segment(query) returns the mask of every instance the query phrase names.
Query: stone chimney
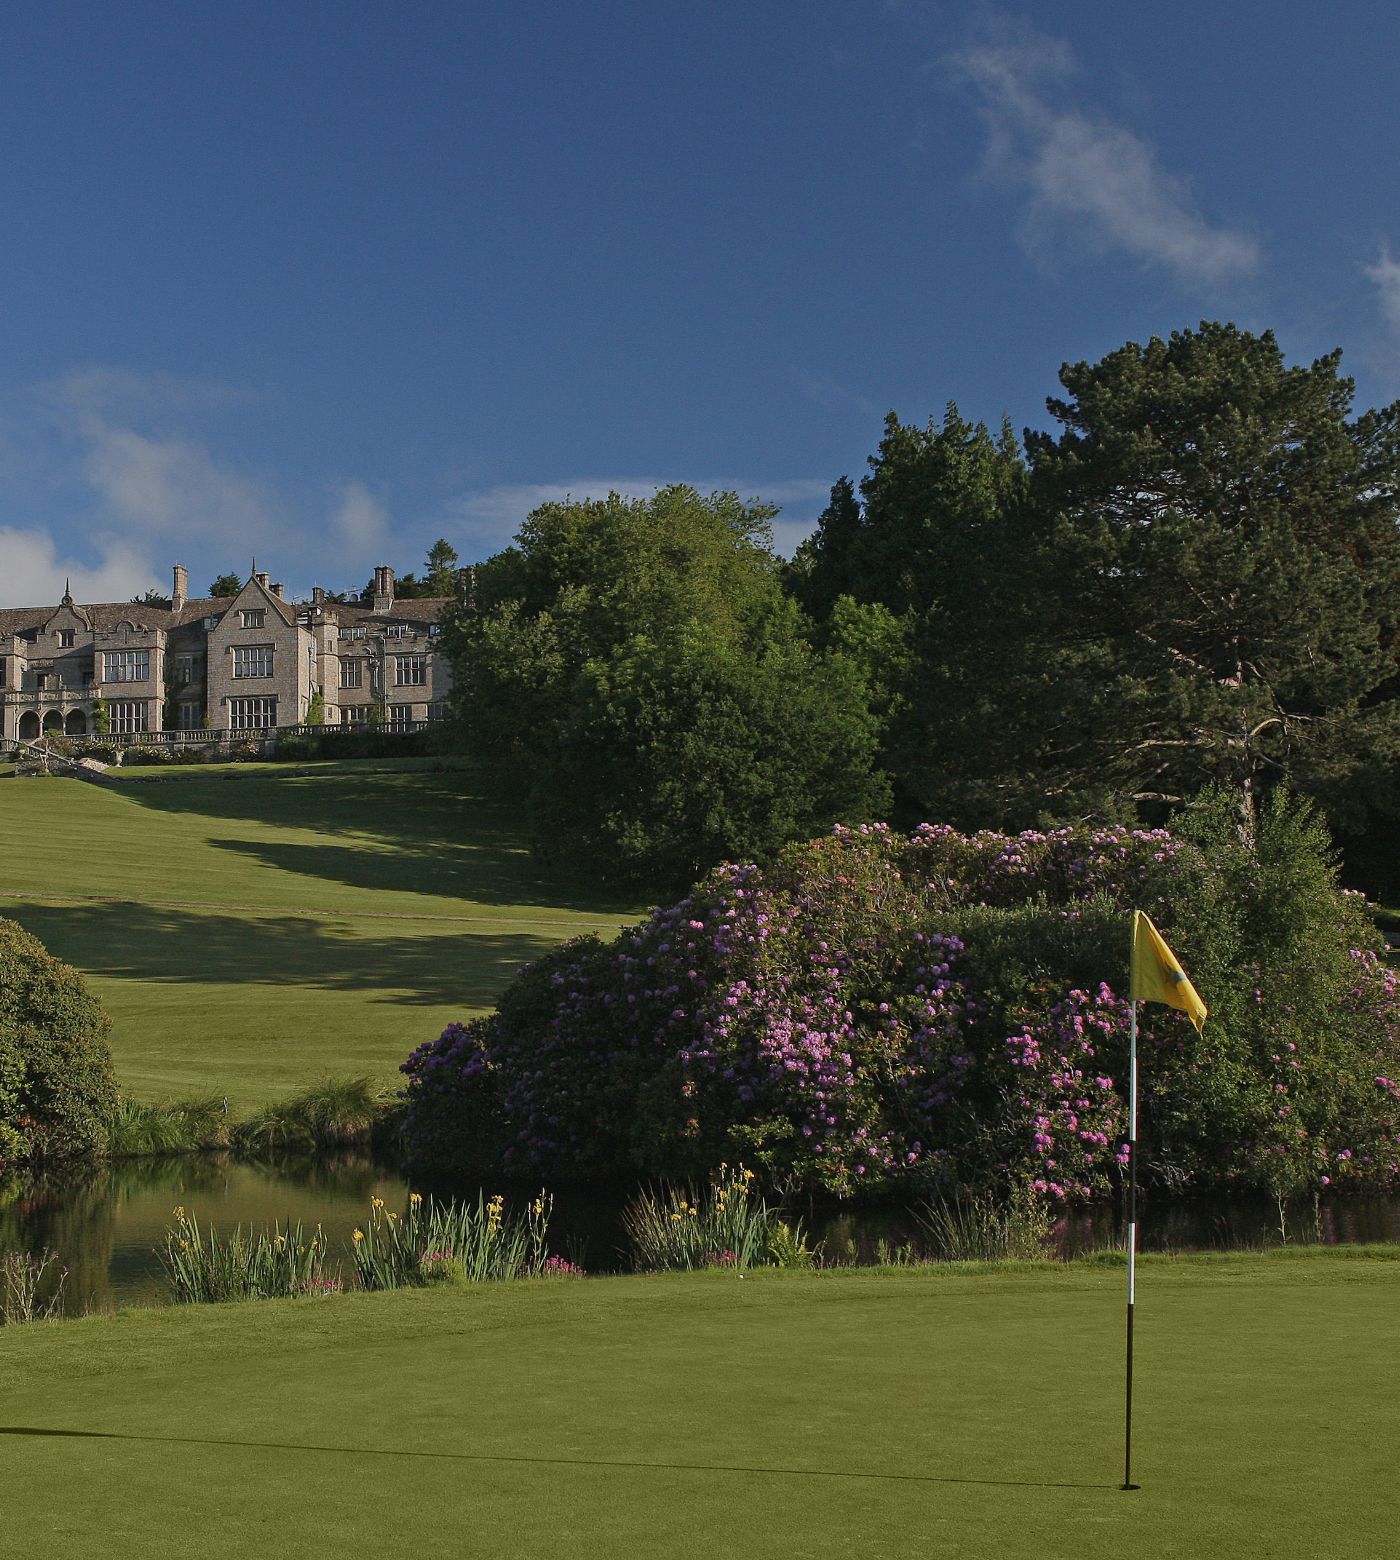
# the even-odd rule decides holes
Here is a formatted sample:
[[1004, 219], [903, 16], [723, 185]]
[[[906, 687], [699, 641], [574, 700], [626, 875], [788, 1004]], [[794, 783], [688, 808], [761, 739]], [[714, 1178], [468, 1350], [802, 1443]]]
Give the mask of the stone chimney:
[[270, 575], [265, 572], [255, 572], [253, 576], [254, 580], [265, 590], [270, 590]]
[[318, 606], [324, 605], [326, 598], [326, 593], [324, 588], [319, 586], [313, 586], [311, 599], [313, 605]]
[[177, 614], [182, 611], [188, 601], [188, 569], [184, 566], [175, 563], [173, 567], [172, 611]]
[[284, 599], [284, 586], [283, 582], [275, 582], [270, 587], [271, 593], [279, 599]]
[[390, 566], [380, 565], [374, 569], [373, 611], [380, 614], [390, 612], [394, 604], [394, 590], [395, 572]]

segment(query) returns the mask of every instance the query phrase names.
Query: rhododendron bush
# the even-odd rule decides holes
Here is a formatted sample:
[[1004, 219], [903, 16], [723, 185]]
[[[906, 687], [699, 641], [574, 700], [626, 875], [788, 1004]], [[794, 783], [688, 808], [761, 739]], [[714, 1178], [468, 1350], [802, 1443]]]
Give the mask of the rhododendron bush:
[[1274, 1190], [1400, 1182], [1400, 998], [1363, 900], [1338, 888], [1325, 833], [1306, 806], [1282, 799], [1262, 815], [1254, 842], [1242, 844], [1227, 798], [1215, 796], [1183, 814], [1175, 831], [1077, 828], [1010, 836], [923, 826], [908, 838], [871, 824], [791, 849], [771, 866], [723, 865], [685, 897], [607, 944], [585, 938], [560, 947], [521, 972], [491, 1016], [450, 1027], [407, 1060], [405, 1150], [416, 1171], [568, 1179], [603, 1176], [695, 1177], [738, 1159], [809, 1190], [845, 1197], [868, 1191], [1028, 1187], [1053, 1204], [1090, 1199], [1114, 1188], [1124, 1159], [1129, 910], [1146, 909], [1168, 937], [1212, 1011], [1203, 1036], [1172, 1009], [1141, 1007], [1141, 1161], [1146, 1178], [1172, 1188], [1235, 1185]]

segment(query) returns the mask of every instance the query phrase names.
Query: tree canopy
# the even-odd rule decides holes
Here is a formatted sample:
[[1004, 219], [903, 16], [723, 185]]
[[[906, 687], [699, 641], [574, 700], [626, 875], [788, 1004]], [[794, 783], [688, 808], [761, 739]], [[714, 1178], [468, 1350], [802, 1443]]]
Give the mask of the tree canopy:
[[723, 855], [760, 855], [844, 816], [868, 816], [887, 800], [873, 764], [877, 728], [863, 671], [854, 656], [813, 647], [808, 619], [782, 591], [778, 561], [768, 549], [771, 508], [673, 486], [648, 499], [609, 498], [545, 505], [527, 519], [513, 547], [479, 567], [475, 597], [448, 617], [441, 640], [454, 665], [454, 707], [469, 743], [498, 784], [525, 798], [540, 848], [589, 860], [608, 875], [659, 885], [685, 883]]
[[[831, 556], [847, 559], [842, 589], [904, 611], [911, 644], [904, 703], [886, 737], [886, 761], [927, 814], [979, 825], [1163, 815], [1215, 781], [1233, 788], [1247, 830], [1259, 796], [1283, 778], [1320, 799], [1335, 822], [1355, 827], [1370, 809], [1396, 806], [1391, 776], [1400, 740], [1397, 670], [1400, 587], [1400, 413], [1395, 406], [1352, 417], [1353, 387], [1333, 353], [1307, 366], [1286, 365], [1274, 336], [1208, 323], [1061, 369], [1065, 395], [1047, 403], [1061, 434], [1027, 431], [1025, 468], [1012, 447], [950, 417], [941, 430], [908, 430], [892, 419], [863, 489], [865, 513], [856, 527], [840, 504], [834, 548], [820, 531], [798, 593], [832, 573]], [[881, 525], [900, 543], [871, 569]]]

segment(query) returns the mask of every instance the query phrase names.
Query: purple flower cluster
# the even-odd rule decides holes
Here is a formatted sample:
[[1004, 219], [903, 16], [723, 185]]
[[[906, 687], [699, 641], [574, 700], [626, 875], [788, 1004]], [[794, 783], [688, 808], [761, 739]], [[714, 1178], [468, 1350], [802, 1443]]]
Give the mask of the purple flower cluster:
[[[1163, 831], [1110, 828], [972, 834], [926, 825], [907, 838], [869, 824], [796, 848], [772, 867], [724, 864], [680, 903], [661, 908], [607, 946], [588, 938], [558, 948], [521, 973], [490, 1017], [449, 1027], [405, 1062], [407, 1157], [420, 1168], [560, 1179], [603, 1175], [696, 1177], [738, 1159], [812, 1190], [843, 1196], [906, 1185], [1025, 1184], [1056, 1205], [1106, 1192], [1124, 1164], [1126, 1001], [1100, 980], [1125, 974], [1124, 910], [1148, 907], [1169, 929], [1185, 866], [1204, 871], [1200, 852]], [[1253, 965], [1238, 972], [1239, 1002], [1225, 1002], [1204, 1047], [1182, 1016], [1158, 1008], [1142, 1014], [1142, 1041], [1152, 1064], [1147, 1126], [1186, 1180], [1251, 1180], [1280, 1156], [1368, 1176], [1399, 1158], [1397, 1092], [1384, 1073], [1372, 1089], [1389, 1113], [1352, 1101], [1347, 1110], [1371, 1124], [1337, 1145], [1322, 1128], [1326, 1046], [1299, 1051], [1299, 1022]], [[1368, 1078], [1400, 1054], [1400, 983], [1372, 951], [1353, 947], [1347, 972], [1360, 1054], [1374, 1056]]]
[[1101, 1053], [1108, 1048], [1120, 1053], [1128, 1024], [1128, 1005], [1103, 984], [1095, 994], [1073, 988], [1044, 1015], [1005, 1040], [1009, 1062], [1016, 1071], [1016, 1103], [1026, 1124], [1032, 1189], [1053, 1202], [1086, 1199], [1106, 1190], [1108, 1165], [1126, 1163], [1126, 1108], [1112, 1078], [1099, 1070]]

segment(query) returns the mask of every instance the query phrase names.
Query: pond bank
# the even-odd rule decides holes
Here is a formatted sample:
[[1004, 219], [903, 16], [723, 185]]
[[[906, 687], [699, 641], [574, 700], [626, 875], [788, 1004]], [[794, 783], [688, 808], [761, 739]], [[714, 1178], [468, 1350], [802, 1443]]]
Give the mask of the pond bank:
[[[67, 1314], [162, 1302], [168, 1296], [158, 1256], [176, 1205], [227, 1234], [237, 1225], [261, 1227], [300, 1221], [309, 1229], [320, 1224], [336, 1261], [378, 1197], [391, 1209], [402, 1209], [413, 1187], [390, 1165], [361, 1152], [348, 1151], [272, 1162], [239, 1159], [227, 1153], [127, 1160], [41, 1177], [0, 1181], [0, 1250], [56, 1250], [69, 1272], [64, 1291]], [[1278, 1208], [1263, 1199], [1145, 1200], [1140, 1235], [1147, 1252], [1279, 1246]], [[872, 1264], [882, 1260], [914, 1260], [926, 1253], [927, 1237], [911, 1204], [878, 1204], [855, 1208], [796, 1203], [785, 1216], [801, 1220], [809, 1243], [827, 1264]], [[636, 1189], [618, 1186], [591, 1190], [564, 1187], [555, 1196], [550, 1249], [595, 1274], [628, 1265], [621, 1213]], [[1400, 1241], [1400, 1198], [1308, 1203], [1287, 1210], [1288, 1243], [1332, 1245]], [[1062, 1221], [1052, 1230], [1053, 1254], [1068, 1257], [1114, 1247], [1123, 1237], [1118, 1209], [1097, 1207]], [[420, 1188], [473, 1200], [481, 1190], [521, 1205], [540, 1189], [504, 1185]]]

